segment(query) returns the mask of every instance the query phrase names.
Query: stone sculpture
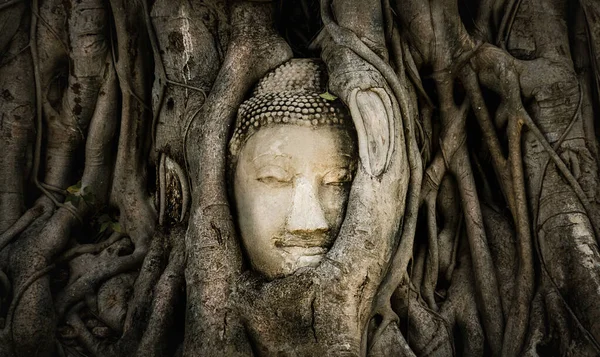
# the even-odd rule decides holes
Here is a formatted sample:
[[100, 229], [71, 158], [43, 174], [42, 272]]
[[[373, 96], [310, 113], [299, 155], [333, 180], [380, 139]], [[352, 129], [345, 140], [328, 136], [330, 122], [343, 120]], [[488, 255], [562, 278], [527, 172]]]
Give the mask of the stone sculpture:
[[287, 276], [304, 267], [315, 267], [320, 263], [338, 234], [344, 215], [350, 187], [357, 161], [355, 132], [347, 111], [339, 100], [332, 101], [321, 97], [327, 82], [325, 69], [321, 61], [308, 59], [294, 59], [279, 67], [261, 80], [250, 98], [240, 106], [235, 129], [230, 144], [230, 167], [241, 237], [247, 255], [254, 269], [269, 278]]
[[[355, 242], [364, 246], [363, 253], [367, 254], [373, 246], [394, 236], [374, 224], [367, 226], [363, 219], [372, 220], [376, 215], [356, 219], [360, 214], [359, 207], [378, 203], [382, 208], [396, 205], [378, 198], [381, 185], [395, 187], [406, 179], [393, 179], [403, 172], [403, 166], [395, 163], [391, 173], [378, 178], [359, 165], [359, 144], [353, 118], [341, 101], [325, 95], [328, 78], [324, 64], [318, 59], [292, 59], [272, 71], [259, 81], [249, 99], [241, 104], [229, 144], [228, 171], [231, 198], [234, 203], [241, 243], [250, 267], [233, 285], [229, 307], [244, 327], [243, 334], [261, 355], [290, 355], [305, 356], [323, 353], [330, 355], [354, 354], [367, 349], [364, 331], [373, 334], [374, 326], [365, 326], [370, 308], [361, 295], [349, 294], [339, 288], [357, 279], [343, 265], [359, 252], [353, 252]], [[395, 325], [385, 331], [385, 337], [369, 351], [371, 355], [397, 355], [400, 347], [398, 330]], [[374, 293], [375, 284], [368, 282], [356, 288], [366, 296]], [[345, 223], [346, 205], [354, 218]], [[375, 266], [373, 277], [381, 276], [381, 266]], [[363, 110], [361, 120], [373, 113]], [[353, 189], [354, 178], [359, 189]], [[334, 325], [346, 331], [335, 331]], [[394, 220], [390, 219], [390, 227], [395, 226]]]

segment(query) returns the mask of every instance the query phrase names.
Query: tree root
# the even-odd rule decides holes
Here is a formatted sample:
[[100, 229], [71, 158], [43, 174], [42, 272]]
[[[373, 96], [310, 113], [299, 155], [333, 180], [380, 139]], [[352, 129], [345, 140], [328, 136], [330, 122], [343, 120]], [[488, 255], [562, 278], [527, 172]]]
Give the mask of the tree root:
[[159, 213], [158, 217], [159, 221], [158, 221], [161, 226], [164, 224], [165, 214], [167, 204], [166, 201], [167, 188], [166, 187], [167, 182], [166, 175], [166, 164], [165, 162], [166, 158], [166, 154], [162, 153], [159, 160], [158, 167], [158, 180], [159, 184], [158, 191], [158, 196], [159, 200], [158, 201]]
[[[436, 199], [440, 184], [447, 167], [456, 179], [465, 217], [465, 223], [469, 245], [472, 253], [472, 261], [479, 306], [481, 310], [484, 327], [494, 354], [499, 354], [501, 349], [501, 341], [504, 328], [502, 318], [502, 307], [500, 301], [496, 276], [488, 246], [487, 238], [483, 229], [481, 211], [477, 198], [477, 193], [466, 145], [466, 138], [464, 132], [466, 124], [466, 115], [470, 102], [466, 99], [460, 108], [455, 107], [452, 91], [452, 76], [442, 76], [443, 72], [438, 71], [439, 75], [436, 81], [440, 98], [441, 120], [443, 128], [440, 141], [440, 151], [428, 169], [430, 186], [424, 190], [423, 196], [425, 200], [431, 202]], [[428, 216], [430, 221], [430, 240], [437, 239], [437, 224], [432, 222], [436, 215], [435, 207], [429, 202]], [[433, 300], [433, 290], [435, 286], [431, 276], [428, 290], [424, 290], [429, 294], [429, 300]]]
[[[42, 138], [42, 102], [43, 104], [38, 54], [37, 35], [37, 16], [32, 16], [30, 28], [30, 49], [33, 63], [35, 87], [36, 107], [36, 134], [34, 158], [32, 172], [32, 178], [34, 183], [52, 202], [56, 206], [61, 207], [62, 205], [55, 197], [40, 184], [38, 177], [40, 169]], [[38, 0], [33, 0], [32, 5], [33, 11], [38, 12], [39, 10]]]
[[[171, 243], [166, 242], [166, 238], [160, 233], [153, 241], [139, 276], [136, 280], [136, 284], [134, 296], [130, 302], [124, 328], [124, 333], [117, 343], [110, 345], [105, 345], [89, 331], [78, 315], [78, 310], [84, 305], [80, 303], [76, 304], [67, 313], [67, 321], [75, 330], [79, 341], [96, 356], [118, 356], [126, 354], [140, 356], [160, 356], [164, 355], [166, 345], [165, 340], [170, 334], [169, 327], [173, 321], [173, 314], [177, 299], [180, 297], [180, 288], [183, 281], [184, 258], [183, 251], [184, 243], [183, 238], [184, 232], [181, 228], [170, 237]], [[165, 245], [172, 245], [170, 255], [166, 256]], [[168, 258], [169, 262], [163, 271], [163, 262]]]
[[1, 11], [12, 6], [17, 4], [23, 1], [24, 0], [9, 0], [0, 5], [0, 11]]
[[381, 316], [382, 320], [376, 332], [373, 336], [373, 341], [377, 340], [390, 323], [398, 319], [390, 305], [390, 299], [395, 289], [406, 276], [407, 267], [411, 257], [419, 205], [422, 173], [421, 159], [417, 145], [413, 127], [414, 116], [410, 109], [414, 107], [409, 104], [410, 100], [407, 91], [400, 83], [393, 69], [363, 43], [352, 31], [342, 28], [333, 22], [328, 0], [321, 0], [321, 13], [325, 27], [335, 43], [349, 48], [355, 53], [377, 69], [383, 76], [392, 90], [399, 104], [406, 137], [408, 162], [411, 173], [404, 214], [404, 226], [399, 246], [394, 254], [386, 275], [375, 298], [370, 317]]
[[[32, 0], [30, 24], [24, 14], [20, 26], [29, 28], [29, 44], [11, 41], [8, 61], [22, 60], [15, 51], [29, 50], [33, 60], [29, 116], [36, 106], [33, 156], [21, 136], [3, 147], [33, 160], [15, 169], [32, 178], [37, 200], [28, 211], [33, 194], [0, 186], [3, 213], [19, 205], [18, 213], [0, 222], [0, 312], [8, 311], [7, 320], [0, 319], [0, 344], [9, 346], [0, 356], [77, 353], [54, 341], [57, 318], [66, 318], [90, 353], [100, 356], [167, 354], [162, 342], [169, 338], [185, 270], [187, 289], [185, 342], [179, 354], [261, 355], [272, 334], [287, 344], [291, 331], [301, 331], [308, 342], [301, 347], [326, 346], [323, 354], [341, 352], [449, 355], [539, 355], [552, 349], [564, 354], [600, 352], [594, 304], [600, 228], [596, 202], [596, 141], [591, 113], [598, 101], [584, 101], [591, 92], [580, 83], [577, 110], [569, 119], [575, 100], [571, 57], [588, 58], [557, 41], [550, 45], [533, 29], [535, 60], [519, 61], [516, 57], [524, 19], [557, 18], [548, 28], [566, 26], [565, 38], [572, 34], [570, 21], [585, 19], [592, 55], [596, 54], [600, 26], [593, 18], [597, 6], [588, 1], [566, 7], [564, 0], [541, 0], [552, 9], [546, 11], [520, 0], [480, 0], [473, 30], [455, 1], [398, 1], [395, 14], [389, 0], [320, 1], [324, 25], [319, 44], [340, 48], [375, 75], [365, 75], [348, 65], [354, 76], [330, 76], [330, 90], [349, 105], [358, 133], [362, 165], [340, 237], [320, 267], [285, 280], [265, 282], [258, 279], [248, 306], [232, 306], [229, 293], [245, 282], [243, 258], [230, 209], [224, 177], [227, 138], [237, 109], [251, 87], [266, 72], [292, 56], [291, 50], [273, 29], [271, 2], [261, 0], [233, 1], [231, 11], [215, 20], [212, 11], [227, 9], [231, 2], [221, 1], [176, 7], [180, 17], [171, 23], [168, 0], [110, 0], [117, 37], [112, 53], [119, 77], [113, 79], [110, 59], [97, 67], [85, 65], [79, 49], [102, 45], [100, 38], [86, 46], [77, 45], [97, 34], [77, 26], [78, 21], [97, 24], [74, 11], [95, 1]], [[120, 272], [135, 270], [142, 266], [129, 307], [121, 296], [110, 334], [124, 333], [117, 342], [104, 340], [89, 330], [97, 309], [96, 287]], [[106, 208], [116, 232], [100, 243], [86, 244], [91, 227], [75, 228]], [[366, 182], [383, 207], [391, 196], [400, 208], [390, 212], [364, 210], [360, 186]], [[108, 84], [95, 93], [101, 83], [88, 83], [74, 72], [100, 67]], [[80, 192], [65, 191], [81, 172], [79, 147], [88, 136]], [[8, 0], [0, 5], [0, 12], [23, 14], [28, 5], [19, 0]], [[156, 163], [158, 214], [151, 205], [148, 181]], [[182, 192], [181, 212], [168, 199], [169, 184]], [[4, 51], [15, 26], [11, 24], [8, 32], [0, 35], [0, 52]], [[418, 210], [423, 209], [423, 237], [416, 237]], [[115, 161], [114, 133], [119, 118], [123, 118]], [[480, 126], [472, 131], [467, 120], [471, 108]], [[340, 332], [330, 338], [321, 326], [337, 326]], [[85, 98], [76, 97], [73, 84], [84, 84]], [[566, 97], [540, 104], [548, 93]], [[579, 125], [586, 104], [590, 115], [585, 125]], [[118, 228], [113, 207], [104, 207], [108, 200], [119, 208]], [[69, 262], [73, 268], [66, 288], [63, 284]], [[177, 29], [182, 23], [197, 25], [202, 29]], [[579, 76], [587, 76], [588, 65], [577, 66]], [[419, 77], [431, 67], [433, 74], [423, 83]], [[443, 187], [450, 176], [456, 180], [456, 188]], [[155, 74], [154, 94], [148, 88], [152, 70]], [[559, 17], [569, 11], [581, 12], [580, 17]], [[328, 66], [335, 67], [337, 59], [323, 56]], [[224, 61], [219, 45], [230, 45]], [[569, 212], [548, 202], [568, 204]], [[536, 280], [534, 265], [539, 263], [541, 278]], [[377, 238], [374, 254], [366, 247]], [[73, 112], [82, 99], [82, 115]], [[95, 202], [82, 198], [91, 190]], [[598, 58], [589, 58], [597, 73]], [[164, 230], [155, 231], [156, 217]], [[188, 232], [179, 224], [189, 219]], [[359, 77], [352, 86], [342, 82]], [[184, 50], [176, 48], [181, 36]]]
[[86, 254], [95, 254], [99, 253], [113, 244], [125, 236], [120, 232], [113, 232], [107, 240], [94, 244], [87, 244], [79, 245], [68, 250], [59, 256], [56, 260], [57, 263], [67, 262], [81, 255]]
[[181, 288], [184, 283], [184, 275], [183, 277], [185, 259], [184, 252], [185, 243], [184, 238], [185, 233], [182, 231], [171, 235], [171, 241], [172, 247], [169, 258], [169, 262], [157, 283], [154, 292], [154, 296], [149, 320], [137, 352], [137, 356], [162, 356], [167, 345], [170, 329], [174, 319], [174, 311], [181, 294], [180, 293]]
[[44, 276], [54, 269], [55, 265], [53, 264], [48, 266], [43, 269], [37, 271], [33, 274], [20, 286], [18, 291], [14, 294], [13, 300], [8, 311], [7, 318], [4, 328], [2, 332], [7, 333], [13, 331], [12, 327], [12, 323], [14, 320], [16, 310], [22, 298], [29, 287], [40, 278]]
[[146, 250], [136, 247], [136, 250], [130, 255], [100, 261], [95, 265], [88, 268], [85, 274], [65, 288], [63, 293], [57, 298], [56, 305], [56, 309], [59, 316], [64, 316], [67, 311], [72, 305], [80, 300], [88, 294], [92, 294], [100, 283], [115, 275], [135, 269], [141, 264], [146, 254]]
[[42, 216], [47, 215], [53, 208], [49, 200], [39, 200], [40, 204], [35, 206], [31, 208], [22, 215], [13, 225], [0, 235], [0, 251], [10, 244], [12, 240], [25, 230], [28, 227], [37, 219]]
[[[11, 285], [10, 281], [5, 273], [0, 269], [0, 306], [1, 308], [4, 301], [9, 295], [11, 291]], [[1, 329], [5, 326], [0, 326]]]
[[411, 287], [399, 286], [392, 299], [393, 310], [399, 313], [400, 318], [399, 325], [404, 331], [407, 342], [416, 355], [440, 356], [455, 356], [454, 352], [452, 328], [452, 322], [438, 313], [426, 307], [426, 305], [419, 297], [418, 292]]
[[[230, 285], [241, 271], [241, 254], [229, 207], [223, 174], [226, 170], [226, 157], [227, 137], [237, 109], [250, 87], [269, 70], [284, 62], [292, 56], [290, 48], [271, 28], [271, 4], [252, 4], [243, 2], [232, 6], [232, 35], [224, 61], [210, 93], [196, 120], [190, 122], [189, 136], [193, 136], [195, 141], [186, 141], [185, 149], [191, 188], [193, 193], [190, 224], [186, 237], [186, 248], [188, 259], [185, 275], [188, 288], [188, 302], [187, 313], [190, 317], [186, 330], [184, 354], [238, 354], [249, 353], [250, 347], [236, 336], [236, 330], [242, 328], [233, 316], [227, 314], [226, 306], [230, 290]], [[212, 261], [224, 262], [215, 267]]]
[[424, 299], [427, 303], [430, 309], [437, 311], [438, 307], [434, 297], [434, 292], [437, 284], [439, 268], [439, 258], [438, 235], [436, 213], [436, 198], [435, 196], [425, 204], [427, 213], [428, 241], [427, 258], [425, 262], [425, 271], [423, 284], [421, 290]]
[[515, 201], [515, 211], [513, 211], [513, 218], [515, 222], [517, 234], [517, 250], [519, 258], [519, 268], [515, 285], [515, 292], [508, 317], [503, 345], [503, 356], [517, 356], [520, 352], [525, 341], [529, 318], [530, 305], [533, 298], [534, 278], [532, 244], [526, 194], [521, 151], [521, 128], [517, 118], [509, 118], [508, 128], [509, 146], [509, 158]]

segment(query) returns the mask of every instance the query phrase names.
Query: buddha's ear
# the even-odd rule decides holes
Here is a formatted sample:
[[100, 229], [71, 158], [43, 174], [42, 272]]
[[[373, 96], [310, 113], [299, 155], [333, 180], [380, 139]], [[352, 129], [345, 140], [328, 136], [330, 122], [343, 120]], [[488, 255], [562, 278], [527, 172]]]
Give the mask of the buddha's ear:
[[372, 88], [365, 90], [356, 88], [351, 91], [348, 99], [348, 103], [353, 121], [356, 128], [358, 138], [359, 154], [362, 165], [369, 174], [373, 176], [379, 176], [385, 172], [391, 161], [391, 154], [394, 148], [394, 135], [395, 131], [391, 98], [383, 88]]
[[[191, 192], [187, 174], [179, 164], [175, 160], [170, 158], [167, 154], [162, 153], [159, 162], [158, 176], [159, 188], [158, 197], [159, 225], [164, 225], [166, 217], [178, 217], [175, 221], [182, 222], [186, 216], [191, 200]], [[169, 202], [170, 198], [181, 197], [181, 207], [173, 207]], [[174, 209], [179, 212], [167, 212]]]

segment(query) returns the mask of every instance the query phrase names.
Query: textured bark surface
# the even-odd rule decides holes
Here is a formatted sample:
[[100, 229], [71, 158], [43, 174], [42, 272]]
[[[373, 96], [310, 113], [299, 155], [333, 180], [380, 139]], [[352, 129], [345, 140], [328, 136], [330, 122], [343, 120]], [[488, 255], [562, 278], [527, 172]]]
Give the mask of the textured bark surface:
[[[0, 339], [0, 356], [428, 356], [595, 356], [600, 354], [600, 214], [597, 122], [600, 100], [600, 5], [590, 0], [275, 0], [128, 1], [124, 0], [0, 0]], [[329, 72], [328, 94], [347, 105], [357, 132], [359, 163], [339, 235], [319, 267], [302, 269], [290, 276], [269, 280], [252, 270], [240, 241], [228, 178], [227, 147], [237, 111], [259, 79], [293, 57], [319, 57]]]

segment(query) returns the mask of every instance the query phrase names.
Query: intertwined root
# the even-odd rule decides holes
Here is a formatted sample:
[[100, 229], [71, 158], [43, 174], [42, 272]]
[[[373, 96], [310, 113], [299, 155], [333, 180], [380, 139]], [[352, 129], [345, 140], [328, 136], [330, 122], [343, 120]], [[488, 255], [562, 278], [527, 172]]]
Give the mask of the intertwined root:
[[[376, 200], [396, 199], [391, 215], [404, 216], [399, 237], [394, 234], [401, 220], [395, 216], [393, 228], [380, 229], [354, 206], [349, 209], [348, 225], [339, 245], [349, 249], [333, 249], [332, 259], [321, 268], [325, 284], [360, 321], [363, 355], [393, 330], [408, 356], [415, 353], [451, 354], [454, 331], [471, 337], [461, 352], [480, 356], [487, 344], [495, 355], [520, 355], [522, 346], [533, 352], [546, 336], [554, 336], [562, 354], [587, 343], [592, 356], [600, 338], [594, 302], [598, 292], [598, 217], [595, 199], [598, 174], [593, 119], [592, 75], [597, 55], [584, 64], [589, 49], [596, 53], [600, 27], [595, 19], [599, 7], [589, 0], [570, 5], [577, 14], [574, 34], [579, 42], [569, 50], [563, 1], [542, 0], [543, 11], [529, 2], [509, 1], [501, 23], [494, 25], [493, 1], [481, 1], [472, 34], [465, 29], [455, 1], [321, 1], [324, 30], [319, 42], [332, 75], [331, 90], [350, 106], [358, 132], [364, 184], [386, 183], [401, 147], [407, 160], [401, 176], [408, 188]], [[248, 340], [232, 348], [245, 330], [227, 303], [231, 285], [243, 268], [224, 183], [225, 145], [234, 112], [252, 84], [268, 70], [290, 57], [292, 53], [273, 28], [270, 4], [238, 3], [227, 28], [220, 28], [206, 7], [228, 8], [225, 4], [202, 4], [200, 11], [177, 3], [180, 16], [171, 23], [169, 2], [153, 2], [153, 17], [145, 2], [111, 1], [112, 14], [102, 1], [34, 1], [30, 19], [24, 2], [10, 1], [0, 5], [0, 19], [23, 17], [22, 22], [8, 21], [0, 34], [0, 52], [8, 51], [0, 65], [2, 120], [0, 165], [16, 169], [4, 171], [0, 199], [0, 311], [7, 319], [0, 321], [0, 344], [15, 347], [9, 354], [29, 355], [38, 350], [53, 351], [56, 322], [65, 319], [73, 327], [67, 331], [96, 355], [144, 353], [158, 350], [183, 283], [184, 247], [191, 258], [187, 272], [189, 316], [187, 331], [186, 353], [250, 352]], [[107, 318], [104, 288], [142, 265], [129, 308]], [[322, 312], [338, 306], [314, 295], [307, 308], [309, 338], [316, 343], [328, 324], [349, 321]], [[110, 198], [120, 214], [105, 222], [107, 231], [97, 242], [79, 233], [81, 224], [98, 216]], [[24, 179], [28, 170], [42, 196], [25, 211]], [[517, 49], [533, 60], [519, 61], [509, 53], [526, 35], [535, 38], [535, 50]], [[442, 184], [452, 175], [455, 183], [456, 215], [441, 203], [448, 194]], [[153, 207], [148, 191], [149, 166], [158, 172], [158, 205]], [[424, 206], [427, 242], [415, 240], [419, 207]], [[419, 69], [431, 66], [436, 96], [419, 80]], [[153, 52], [156, 76], [153, 106], [150, 101], [149, 52]], [[365, 242], [379, 244], [376, 258], [363, 260]], [[491, 226], [516, 235], [509, 249]], [[86, 145], [84, 174], [74, 169], [84, 140]], [[422, 346], [434, 336], [443, 341], [435, 352]], [[231, 47], [225, 55], [219, 50], [229, 37], [217, 38], [231, 30]], [[169, 201], [169, 186], [181, 194], [182, 204]], [[187, 211], [192, 219], [187, 238], [177, 223], [186, 222]], [[66, 262], [71, 264], [70, 281], [59, 282]], [[112, 347], [104, 348], [98, 343], [124, 333]], [[340, 284], [340, 270], [352, 285], [346, 292]], [[499, 105], [491, 105], [487, 90], [497, 93]], [[513, 219], [498, 225], [504, 207]], [[489, 152], [490, 164], [478, 159], [479, 150]], [[477, 120], [479, 131], [469, 128], [469, 115]], [[115, 157], [113, 152], [118, 124], [121, 128]], [[25, 162], [33, 144], [32, 168]], [[379, 210], [375, 217], [391, 217], [389, 211]], [[155, 219], [169, 227], [157, 232]], [[418, 255], [409, 271], [415, 243]], [[108, 332], [98, 321], [102, 320], [115, 331]], [[498, 47], [486, 42], [497, 36]], [[576, 74], [568, 51], [574, 54]], [[406, 321], [408, 330], [395, 328]]]
[[391, 295], [388, 300], [385, 296], [379, 295], [377, 299], [374, 304], [369, 320], [376, 319], [380, 319], [379, 325], [378, 325], [376, 330], [371, 339], [369, 346], [369, 350], [373, 349], [374, 344], [378, 342], [382, 335], [391, 323], [400, 323], [400, 318], [392, 308], [391, 303]]

